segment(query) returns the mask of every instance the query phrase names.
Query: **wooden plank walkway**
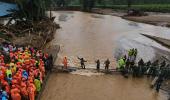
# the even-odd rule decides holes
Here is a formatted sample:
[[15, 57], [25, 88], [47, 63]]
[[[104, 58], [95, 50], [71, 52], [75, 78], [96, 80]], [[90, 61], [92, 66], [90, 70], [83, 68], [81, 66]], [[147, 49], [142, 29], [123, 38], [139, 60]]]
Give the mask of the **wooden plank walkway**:
[[63, 66], [59, 65], [56, 65], [54, 66], [52, 71], [54, 72], [61, 73], [68, 73], [73, 72], [79, 70], [87, 70], [100, 73], [112, 74], [116, 74], [119, 73], [120, 75], [120, 71], [119, 71], [115, 69], [109, 69], [108, 71], [104, 69], [96, 70], [98, 69], [93, 68], [89, 68], [83, 69], [80, 67], [74, 67], [68, 66], [68, 69], [64, 69]]

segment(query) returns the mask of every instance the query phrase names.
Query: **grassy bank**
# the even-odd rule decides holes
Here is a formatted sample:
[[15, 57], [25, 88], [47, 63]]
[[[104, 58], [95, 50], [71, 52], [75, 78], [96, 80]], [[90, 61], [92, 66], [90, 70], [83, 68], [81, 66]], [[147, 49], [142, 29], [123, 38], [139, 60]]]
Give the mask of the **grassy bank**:
[[[138, 9], [143, 11], [154, 12], [170, 12], [170, 4], [147, 4], [143, 5], [132, 5], [132, 9]], [[127, 10], [128, 9], [127, 5], [113, 5], [112, 8], [114, 9], [118, 9]]]
[[[132, 7], [130, 8], [134, 9], [138, 9], [143, 11], [154, 12], [162, 12], [167, 13], [165, 12], [170, 12], [170, 4], [143, 4], [141, 5], [132, 5]], [[117, 10], [128, 10], [128, 9], [127, 5], [97, 5], [94, 7], [99, 8], [109, 8]], [[77, 5], [79, 4], [75, 5], [68, 5], [68, 7], [79, 8], [81, 8], [81, 5]]]

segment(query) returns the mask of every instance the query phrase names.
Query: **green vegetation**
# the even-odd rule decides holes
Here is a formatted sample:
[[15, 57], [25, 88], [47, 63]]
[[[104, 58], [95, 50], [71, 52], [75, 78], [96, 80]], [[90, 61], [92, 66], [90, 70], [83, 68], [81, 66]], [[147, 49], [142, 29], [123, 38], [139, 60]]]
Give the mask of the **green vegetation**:
[[34, 19], [38, 20], [42, 18], [45, 14], [45, 0], [31, 0], [28, 2], [25, 0], [16, 0], [16, 2], [18, 6], [19, 10], [17, 14], [18, 16], [19, 14], [18, 18], [20, 15], [20, 19], [24, 19], [23, 18], [27, 19], [31, 20], [30, 19], [34, 20]]
[[95, 0], [82, 0], [81, 4], [82, 2], [82, 7], [84, 11], [91, 11], [95, 4]]
[[[135, 5], [139, 5], [142, 4], [140, 5], [145, 4], [170, 4], [170, 0], [95, 0], [97, 6], [98, 5], [127, 5], [128, 3], [129, 2], [130, 2]], [[80, 4], [82, 0], [64, 0], [70, 4], [77, 5], [79, 5]], [[55, 1], [59, 1], [57, 0], [52, 0]]]
[[35, 21], [35, 20], [37, 21], [43, 19], [45, 16], [46, 18], [45, 13], [45, 12], [48, 7], [50, 7], [51, 0], [28, 0], [30, 1], [24, 0], [15, 0], [15, 4], [16, 3], [18, 7], [17, 11], [16, 9], [12, 9], [11, 12], [12, 12], [11, 16], [12, 14], [12, 19], [16, 20], [17, 21]]
[[[102, 8], [109, 8], [116, 9], [125, 10], [129, 9], [129, 7], [133, 9], [138, 9], [144, 11], [162, 12], [170, 12], [170, 0], [95, 0], [95, 7]], [[66, 3], [68, 7], [74, 7], [81, 8], [82, 6], [82, 4], [84, 0], [69, 0], [65, 0], [65, 4]], [[53, 2], [60, 1], [58, 0], [53, 0]], [[64, 0], [59, 0], [62, 1]], [[86, 1], [88, 0], [85, 0]]]
[[[132, 5], [131, 8], [134, 9], [138, 9], [142, 11], [146, 11], [150, 12], [148, 11], [153, 12], [170, 12], [170, 4], [147, 4], [143, 5]], [[108, 6], [108, 8], [116, 9], [127, 10], [128, 9], [127, 5], [111, 5], [113, 6]]]
[[[31, 0], [29, 0], [33, 2], [33, 5], [31, 5], [29, 11], [26, 11], [26, 8], [25, 11], [25, 15], [23, 15], [29, 18], [32, 18], [36, 16], [40, 16], [39, 17], [44, 15], [44, 11], [47, 7], [47, 5], [49, 6], [51, 2], [52, 1], [53, 3], [52, 5], [60, 7], [70, 7], [83, 8], [84, 10], [88, 10], [92, 7], [94, 6], [100, 8], [110, 8], [115, 9], [126, 10], [130, 8], [134, 9], [138, 9], [144, 11], [162, 12], [170, 12], [170, 0]], [[17, 1], [17, 5], [20, 2], [24, 1], [28, 1], [26, 0], [14, 0]], [[15, 1], [13, 0], [0, 0], [1, 1]], [[22, 7], [26, 7], [28, 6], [22, 3], [21, 5], [25, 5]], [[89, 4], [90, 8], [89, 8], [85, 6], [88, 6]], [[89, 2], [95, 2], [93, 3], [87, 3]], [[32, 14], [34, 15], [29, 15]], [[41, 11], [42, 9], [43, 11]]]

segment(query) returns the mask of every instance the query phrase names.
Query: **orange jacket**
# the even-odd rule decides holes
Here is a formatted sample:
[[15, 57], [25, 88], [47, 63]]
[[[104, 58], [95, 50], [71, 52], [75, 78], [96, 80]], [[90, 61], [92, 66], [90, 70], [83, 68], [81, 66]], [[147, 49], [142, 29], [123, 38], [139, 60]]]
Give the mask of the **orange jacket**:
[[40, 66], [39, 68], [40, 70], [41, 75], [42, 73], [42, 78], [46, 77], [45, 76], [45, 70], [44, 66]]
[[18, 82], [15, 78], [13, 79], [12, 80], [12, 84], [15, 85], [13, 84], [18, 84]]
[[0, 70], [0, 81], [4, 79], [5, 78], [4, 74], [2, 70]]
[[7, 81], [3, 80], [1, 80], [2, 86], [5, 86], [5, 90], [9, 95], [10, 91], [10, 87]]
[[17, 73], [16, 76], [17, 81], [18, 81], [20, 84], [21, 80], [22, 77], [20, 73]]
[[21, 94], [24, 96], [28, 96], [27, 86], [25, 82], [22, 81], [21, 84]]
[[67, 63], [67, 58], [65, 56], [63, 60], [64, 67], [67, 67], [68, 61]]
[[20, 90], [19, 89], [15, 87], [16, 88], [12, 88], [11, 91], [11, 96], [12, 100], [21, 100]]
[[3, 74], [7, 73], [6, 72], [6, 68], [4, 67], [0, 67], [3, 69], [1, 69]]
[[35, 94], [36, 88], [34, 84], [33, 83], [29, 83], [28, 90], [28, 92], [30, 100], [35, 100]]

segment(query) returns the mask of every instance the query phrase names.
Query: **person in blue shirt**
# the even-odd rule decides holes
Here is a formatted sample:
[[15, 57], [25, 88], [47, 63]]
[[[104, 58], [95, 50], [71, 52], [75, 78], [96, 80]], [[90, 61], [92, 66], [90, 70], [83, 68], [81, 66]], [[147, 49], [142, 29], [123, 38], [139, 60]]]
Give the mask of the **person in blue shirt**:
[[6, 91], [5, 92], [5, 87], [2, 87], [2, 96], [1, 100], [8, 100], [8, 95]]
[[2, 89], [0, 89], [0, 100], [2, 100]]
[[28, 79], [28, 74], [26, 70], [25, 69], [22, 73], [22, 77], [26, 79]]

